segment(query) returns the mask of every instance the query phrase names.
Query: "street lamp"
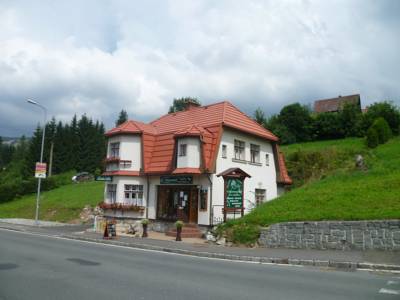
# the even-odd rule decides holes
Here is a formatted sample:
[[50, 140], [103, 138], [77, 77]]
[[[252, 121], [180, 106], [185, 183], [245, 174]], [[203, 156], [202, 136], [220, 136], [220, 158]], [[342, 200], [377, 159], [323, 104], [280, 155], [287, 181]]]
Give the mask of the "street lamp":
[[[37, 102], [31, 99], [27, 99], [27, 102], [33, 105], [35, 105], [39, 107], [43, 110], [44, 114], [44, 119], [42, 135], [41, 150], [40, 159], [40, 163], [44, 162], [43, 161], [44, 141], [46, 124], [47, 112], [46, 108]], [[37, 196], [36, 201], [36, 205], [35, 224], [39, 226], [39, 204], [40, 200], [41, 182], [41, 177], [39, 177], [38, 180]]]

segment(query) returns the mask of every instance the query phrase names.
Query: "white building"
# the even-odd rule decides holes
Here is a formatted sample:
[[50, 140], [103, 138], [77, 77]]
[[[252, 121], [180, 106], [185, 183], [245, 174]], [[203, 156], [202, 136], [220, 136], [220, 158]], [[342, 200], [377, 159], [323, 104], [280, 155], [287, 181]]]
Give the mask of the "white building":
[[[291, 180], [287, 173], [283, 157], [277, 145], [278, 138], [228, 102], [221, 102], [212, 105], [196, 107], [190, 105], [186, 111], [167, 114], [148, 124], [135, 121], [128, 121], [107, 132], [108, 145], [105, 176], [109, 176], [110, 181], [106, 182], [104, 207], [108, 216], [124, 218], [146, 218], [162, 221], [173, 221], [180, 219], [184, 221], [201, 225], [212, 225], [222, 221], [226, 212], [226, 218], [239, 217], [242, 212], [246, 213], [259, 203], [271, 200], [283, 193], [285, 185], [291, 185]], [[244, 179], [243, 187], [237, 186], [235, 198], [228, 187], [225, 194], [225, 177], [220, 175], [228, 170], [234, 178], [237, 174], [247, 174], [251, 176]], [[226, 193], [230, 195], [225, 199]]]

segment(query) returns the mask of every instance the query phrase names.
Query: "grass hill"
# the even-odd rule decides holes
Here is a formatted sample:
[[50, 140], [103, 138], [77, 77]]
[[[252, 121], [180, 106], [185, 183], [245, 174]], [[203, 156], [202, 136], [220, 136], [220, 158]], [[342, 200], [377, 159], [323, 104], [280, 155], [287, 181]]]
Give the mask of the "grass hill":
[[[241, 219], [229, 222], [219, 228], [220, 231], [225, 231], [230, 239], [239, 243], [252, 243], [258, 238], [259, 226], [266, 226], [273, 223], [292, 221], [344, 220], [385, 219], [400, 218], [400, 138], [396, 137], [387, 143], [372, 150], [365, 148], [363, 139], [349, 139], [333, 141], [317, 142], [290, 145], [282, 148], [287, 157], [289, 169], [296, 174], [295, 182], [299, 186], [275, 200], [265, 203]], [[364, 155], [367, 169], [363, 170], [356, 169], [354, 158], [357, 153]], [[302, 168], [307, 176], [301, 178]]]
[[[43, 220], [66, 222], [72, 221], [79, 218], [79, 215], [82, 209], [86, 205], [94, 206], [103, 200], [104, 183], [94, 181], [75, 184], [70, 184], [62, 186], [53, 190], [41, 193], [40, 210], [40, 219]], [[0, 218], [28, 218], [33, 219], [35, 215], [36, 201], [36, 193], [18, 198], [6, 203], [0, 204]]]

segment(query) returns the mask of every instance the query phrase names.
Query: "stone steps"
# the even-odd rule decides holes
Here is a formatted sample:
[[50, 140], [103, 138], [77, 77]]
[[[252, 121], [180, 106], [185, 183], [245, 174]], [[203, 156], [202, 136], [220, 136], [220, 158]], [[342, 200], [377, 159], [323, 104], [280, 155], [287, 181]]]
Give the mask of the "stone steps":
[[[203, 234], [200, 230], [196, 224], [184, 224], [184, 226], [182, 228], [181, 237], [184, 238], [202, 238]], [[176, 237], [176, 232], [177, 232], [176, 228], [169, 229], [166, 233], [167, 236]]]

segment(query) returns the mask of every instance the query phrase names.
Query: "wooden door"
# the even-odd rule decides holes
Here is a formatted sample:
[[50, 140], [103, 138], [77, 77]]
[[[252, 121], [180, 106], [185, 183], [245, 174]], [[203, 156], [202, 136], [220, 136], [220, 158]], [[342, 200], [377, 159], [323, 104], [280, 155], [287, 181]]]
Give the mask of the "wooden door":
[[195, 187], [194, 186], [191, 190], [190, 195], [190, 202], [189, 219], [189, 223], [193, 223], [197, 224], [198, 222], [198, 189]]

